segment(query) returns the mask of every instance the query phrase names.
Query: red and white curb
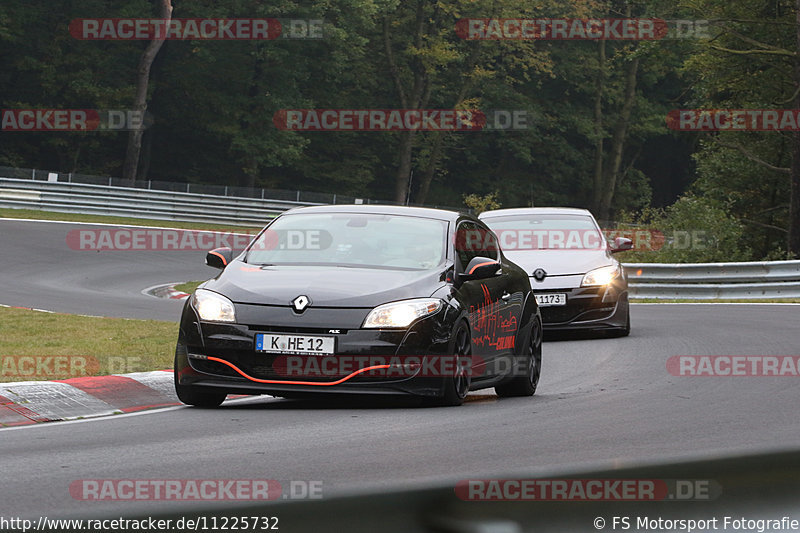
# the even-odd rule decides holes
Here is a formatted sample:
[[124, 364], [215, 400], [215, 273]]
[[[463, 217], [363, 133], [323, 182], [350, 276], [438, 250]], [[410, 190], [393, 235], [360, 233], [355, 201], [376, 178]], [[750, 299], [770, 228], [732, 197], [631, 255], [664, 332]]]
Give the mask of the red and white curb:
[[158, 298], [184, 300], [190, 296], [190, 294], [174, 289], [176, 285], [181, 284], [176, 282], [177, 283], [163, 284], [148, 288], [143, 290], [142, 293], [146, 295]]
[[135, 412], [153, 408], [181, 405], [175, 394], [172, 371], [155, 371], [117, 375], [73, 378], [64, 380], [37, 382], [0, 383], [0, 427], [8, 427], [28, 425], [44, 422], [71, 420]]

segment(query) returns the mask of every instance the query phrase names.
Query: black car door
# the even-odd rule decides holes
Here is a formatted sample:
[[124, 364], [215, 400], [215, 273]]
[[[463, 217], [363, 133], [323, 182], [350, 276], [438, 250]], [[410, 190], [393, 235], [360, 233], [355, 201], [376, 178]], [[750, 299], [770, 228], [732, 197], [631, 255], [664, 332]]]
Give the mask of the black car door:
[[[484, 363], [480, 368], [474, 368], [473, 379], [481, 379], [487, 372], [494, 374], [494, 369], [500, 358], [513, 352], [519, 312], [514, 310], [521, 307], [512, 302], [512, 294], [508, 289], [508, 276], [504, 271], [503, 275], [477, 280], [465, 281], [458, 289], [467, 308], [471, 332], [474, 358]], [[495, 235], [483, 225], [467, 220], [460, 223], [457, 229], [456, 240], [456, 267], [460, 274], [474, 257], [485, 257], [500, 261], [500, 256]]]
[[487, 231], [482, 253], [488, 257], [496, 260], [502, 264], [502, 274], [498, 277], [493, 279], [500, 294], [499, 299], [499, 307], [497, 315], [497, 330], [494, 345], [496, 356], [496, 373], [503, 373], [510, 368], [513, 363], [512, 357], [516, 350], [516, 342], [523, 315], [526, 281], [522, 279], [523, 275], [507, 260], [502, 256], [496, 235], [487, 227], [482, 226], [482, 230]]

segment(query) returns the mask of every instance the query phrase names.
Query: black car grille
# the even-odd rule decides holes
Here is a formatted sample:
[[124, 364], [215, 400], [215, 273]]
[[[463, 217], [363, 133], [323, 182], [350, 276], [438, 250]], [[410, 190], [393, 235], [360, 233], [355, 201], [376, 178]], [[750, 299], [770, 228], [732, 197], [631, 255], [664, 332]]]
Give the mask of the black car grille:
[[236, 377], [240, 375], [234, 371], [234, 370], [226, 365], [217, 362], [191, 358], [190, 363], [191, 367], [196, 370], [203, 373], [221, 376], [232, 377]]
[[550, 324], [568, 322], [575, 320], [573, 319], [583, 310], [574, 306], [569, 304], [565, 306], [544, 307], [541, 309], [542, 319], [544, 324]]

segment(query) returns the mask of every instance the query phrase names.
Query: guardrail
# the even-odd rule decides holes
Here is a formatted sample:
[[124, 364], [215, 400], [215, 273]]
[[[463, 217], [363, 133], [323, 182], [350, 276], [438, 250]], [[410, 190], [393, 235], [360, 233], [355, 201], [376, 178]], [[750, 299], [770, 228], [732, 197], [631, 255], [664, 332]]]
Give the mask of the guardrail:
[[703, 263], [697, 264], [635, 263], [625, 264], [628, 276], [630, 296], [636, 298], [672, 299], [678, 298], [699, 299], [755, 299], [800, 298], [800, 261], [778, 261], [772, 262]]
[[[382, 204], [401, 205], [396, 203], [329, 193], [205, 185], [156, 181], [139, 181], [135, 183], [117, 178], [53, 173], [33, 170], [0, 167], [0, 208], [26, 208], [68, 213], [91, 214], [189, 222], [204, 222], [246, 226], [262, 226], [270, 219], [291, 207], [334, 204]], [[449, 206], [409, 204], [415, 206], [460, 210]]]
[[133, 180], [116, 177], [92, 175], [0, 166], [0, 177], [24, 180], [84, 184], [88, 185], [111, 186], [122, 188], [133, 188], [160, 191], [193, 193], [204, 195], [276, 200], [326, 204], [383, 203], [367, 198], [359, 198], [340, 194], [301, 190], [295, 190], [208, 184], [144, 179]]
[[296, 206], [321, 205], [317, 203], [210, 195], [135, 188], [24, 179], [0, 178], [0, 207], [38, 209], [59, 212], [145, 218], [159, 220], [190, 222], [203, 222], [247, 226], [262, 226], [281, 212]]

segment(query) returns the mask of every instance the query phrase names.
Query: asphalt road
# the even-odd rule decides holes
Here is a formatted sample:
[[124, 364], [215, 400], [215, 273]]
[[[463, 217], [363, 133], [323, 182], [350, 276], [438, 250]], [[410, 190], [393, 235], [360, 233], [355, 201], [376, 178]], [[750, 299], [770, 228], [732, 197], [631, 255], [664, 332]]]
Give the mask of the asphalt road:
[[[408, 403], [378, 403], [368, 399], [346, 404], [256, 398], [228, 403], [218, 410], [176, 408], [137, 415], [0, 430], [0, 516], [96, 516], [148, 514], [174, 509], [176, 505], [163, 502], [85, 502], [72, 497], [68, 489], [73, 481], [87, 479], [275, 479], [287, 487], [290, 481], [322, 481], [324, 497], [419, 486], [435, 482], [453, 483], [466, 478], [534, 475], [559, 469], [575, 471], [586, 468], [798, 447], [800, 391], [796, 377], [675, 377], [666, 370], [667, 358], [677, 355], [796, 355], [800, 345], [799, 306], [771, 305], [635, 305], [632, 312], [631, 337], [545, 342], [542, 382], [535, 398], [500, 400], [489, 391], [478, 392], [462, 407], [422, 409]], [[14, 258], [0, 275], [0, 303], [95, 314], [164, 317], [173, 312], [172, 305], [139, 295], [143, 286], [207, 275], [200, 253], [137, 254], [73, 252], [63, 245], [68, 226], [0, 221], [5, 254]], [[195, 513], [210, 509], [208, 502], [179, 505]]]
[[178, 321], [183, 302], [175, 300], [158, 299], [142, 294], [142, 290], [156, 285], [207, 279], [216, 275], [217, 271], [204, 265], [205, 250], [112, 250], [94, 251], [80, 250], [80, 240], [68, 240], [69, 233], [83, 230], [94, 231], [121, 229], [102, 225], [20, 221], [5, 219], [0, 221], [0, 247], [5, 253], [4, 268], [0, 269], [0, 304], [49, 310], [57, 312], [103, 316]]
[[[574, 471], [588, 465], [599, 466], [795, 447], [798, 443], [800, 391], [795, 377], [674, 377], [667, 372], [666, 361], [672, 355], [794, 355], [800, 343], [797, 306], [728, 306], [638, 305], [633, 309], [633, 333], [629, 338], [547, 342], [544, 347], [543, 377], [538, 394], [532, 398], [499, 400], [487, 391], [459, 408], [420, 409], [406, 403], [383, 405], [367, 401], [342, 405], [260, 398], [211, 410], [182, 408], [130, 417], [116, 417], [76, 423], [41, 425], [0, 432], [0, 469], [3, 481], [0, 515], [46, 516], [151, 513], [173, 507], [162, 502], [83, 502], [70, 497], [69, 483], [83, 479], [276, 479], [286, 486], [290, 480], [322, 481], [326, 497], [361, 491], [419, 486], [427, 483], [565, 469]], [[186, 506], [198, 513], [210, 507], [205, 503]]]

